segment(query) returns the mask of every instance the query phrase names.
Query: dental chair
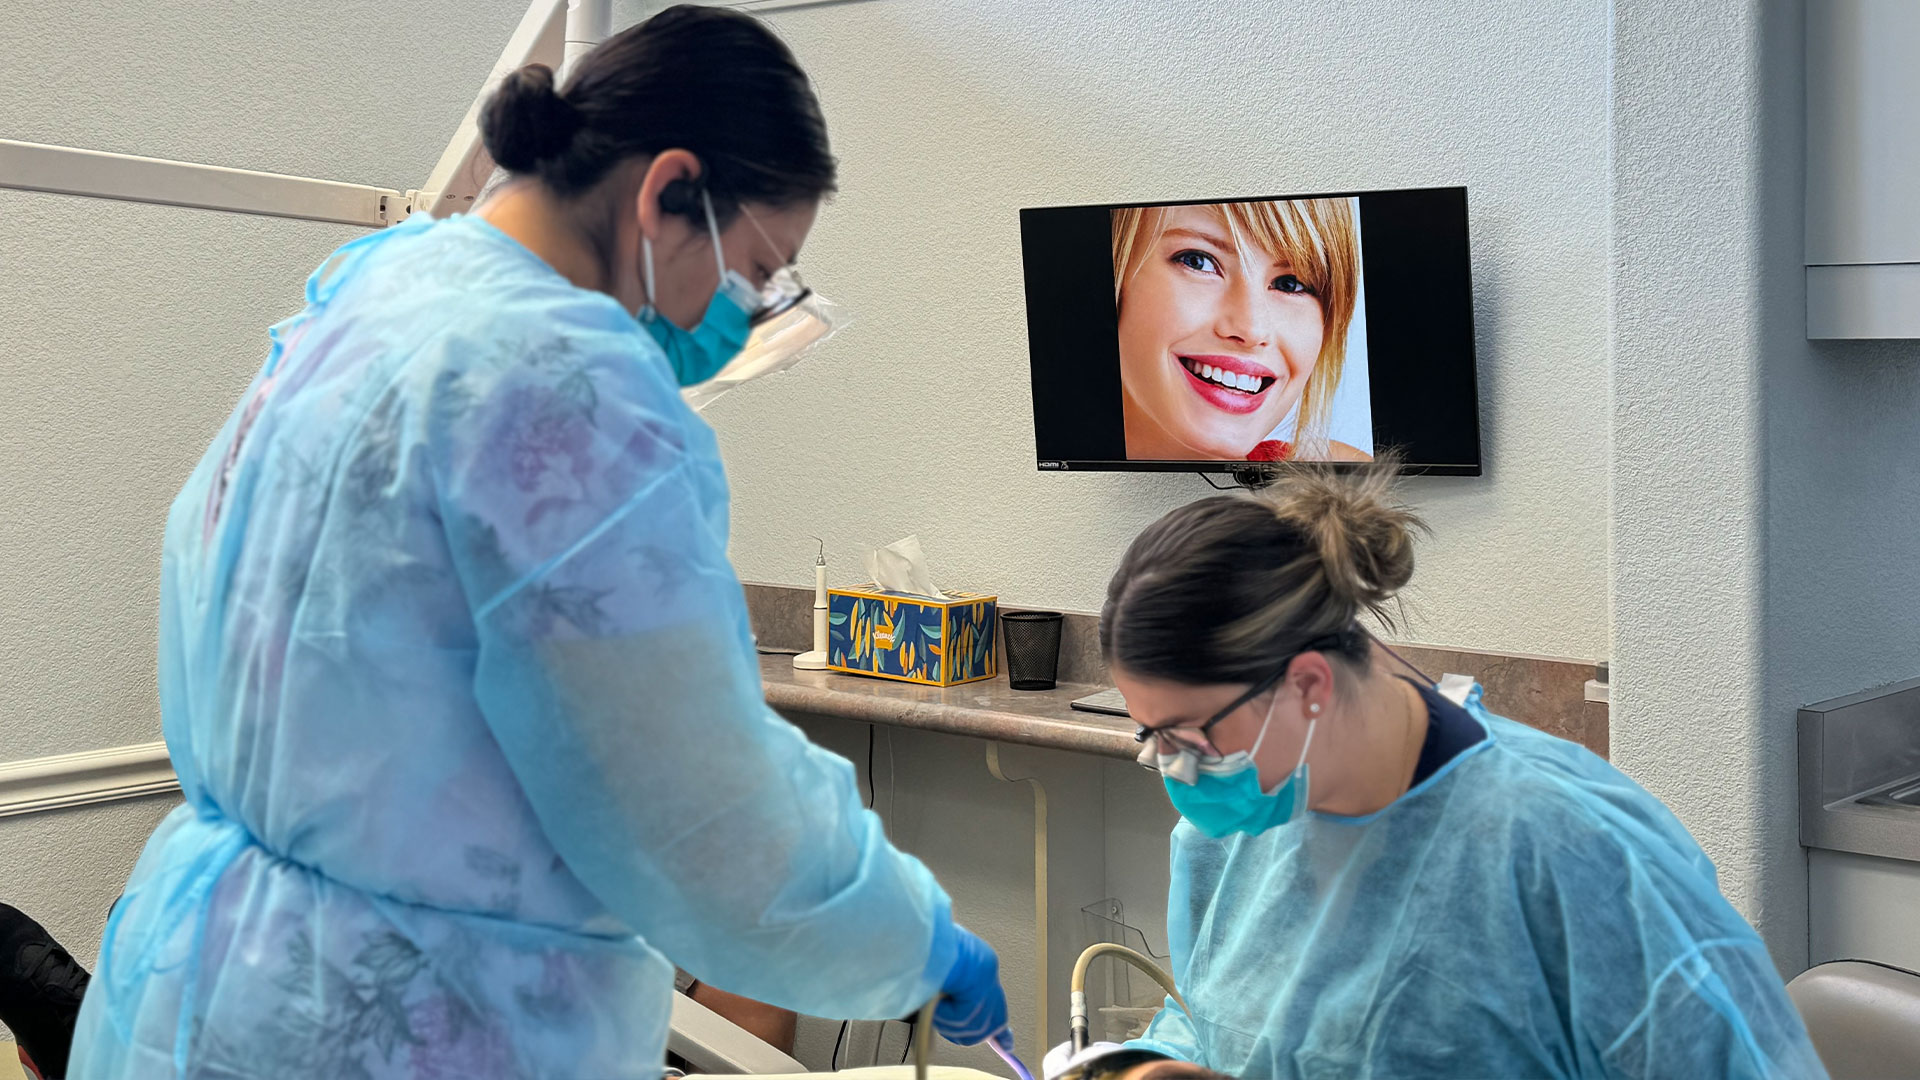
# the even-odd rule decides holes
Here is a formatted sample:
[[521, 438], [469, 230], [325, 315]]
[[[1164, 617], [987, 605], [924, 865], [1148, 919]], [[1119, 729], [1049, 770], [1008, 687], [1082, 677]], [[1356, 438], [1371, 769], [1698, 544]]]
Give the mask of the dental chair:
[[1794, 978], [1786, 989], [1803, 1018], [1812, 1041], [1833, 1080], [1882, 1080], [1886, 1078], [1920, 1076], [1920, 975], [1879, 963], [1849, 960], [1820, 964]]
[[686, 1060], [701, 1075], [796, 1074], [807, 1072], [803, 1064], [753, 1035], [685, 994], [674, 993], [668, 1044], [670, 1052]]
[[[876, 1065], [876, 1067], [842, 1068], [837, 1072], [777, 1072], [773, 1074], [760, 1074], [757, 1080], [914, 1080], [914, 1067], [910, 1065]], [[949, 1065], [931, 1065], [927, 1070], [927, 1080], [1007, 1080], [1002, 1076], [996, 1076], [991, 1072], [980, 1072], [974, 1068], [960, 1068]], [[705, 1080], [706, 1072], [689, 1072], [684, 1080]]]
[[[912, 1080], [915, 1070], [909, 1065], [851, 1069], [830, 1073], [811, 1073], [801, 1062], [783, 1053], [688, 996], [675, 993], [667, 1048], [693, 1066], [689, 1077], [754, 1075], [762, 1080], [814, 1080], [825, 1076], [850, 1080]], [[928, 1080], [1005, 1080], [977, 1070], [935, 1065], [929, 1069]]]

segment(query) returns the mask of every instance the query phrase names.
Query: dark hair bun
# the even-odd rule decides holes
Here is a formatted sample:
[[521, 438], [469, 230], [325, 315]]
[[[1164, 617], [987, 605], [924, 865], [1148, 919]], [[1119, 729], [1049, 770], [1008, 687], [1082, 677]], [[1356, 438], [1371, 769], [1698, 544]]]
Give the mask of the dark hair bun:
[[516, 174], [536, 171], [542, 162], [564, 155], [572, 145], [581, 123], [579, 111], [556, 91], [552, 68], [542, 64], [529, 64], [505, 76], [479, 117], [484, 146], [498, 165]]
[[1369, 467], [1342, 474], [1322, 466], [1303, 466], [1280, 472], [1275, 483], [1260, 495], [1279, 517], [1299, 531], [1316, 550], [1328, 589], [1355, 608], [1368, 610], [1392, 625], [1386, 606], [1411, 579], [1414, 566], [1414, 534], [1426, 528], [1420, 518], [1397, 499], [1395, 492], [1398, 458], [1389, 452]]

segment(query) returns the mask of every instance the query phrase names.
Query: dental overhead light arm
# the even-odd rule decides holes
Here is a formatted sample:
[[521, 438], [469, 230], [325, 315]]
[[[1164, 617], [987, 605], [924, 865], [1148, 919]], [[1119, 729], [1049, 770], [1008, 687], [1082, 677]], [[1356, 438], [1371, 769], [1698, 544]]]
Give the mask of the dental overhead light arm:
[[[412, 195], [411, 210], [441, 217], [471, 209], [497, 167], [483, 147], [478, 120], [495, 86], [509, 73], [529, 63], [544, 63], [560, 71], [574, 43], [570, 39], [576, 29], [576, 13], [580, 0], [533, 0], [427, 179]], [[597, 0], [592, 5], [604, 14], [597, 25], [610, 25], [610, 0]], [[584, 34], [584, 21], [577, 24]]]
[[492, 88], [507, 72], [536, 61], [558, 68], [605, 38], [611, 30], [611, 0], [533, 0], [423, 186], [406, 192], [375, 186], [0, 139], [0, 187], [380, 228], [397, 223], [416, 211], [441, 216], [469, 209], [495, 167], [482, 145], [477, 122]]
[[[612, 34], [612, 0], [532, 0], [442, 154], [420, 188], [403, 191], [377, 186], [0, 139], [0, 188], [71, 195], [382, 228], [422, 212], [441, 217], [471, 209], [498, 170], [482, 144], [478, 118], [495, 85], [510, 72], [529, 63], [547, 63], [564, 79], [581, 56]], [[776, 10], [797, 0], [728, 0], [719, 6]]]
[[561, 86], [570, 77], [579, 59], [612, 34], [612, 19], [611, 0], [567, 0], [562, 64], [557, 70]]
[[398, 191], [370, 186], [0, 139], [0, 186], [14, 189], [329, 222], [379, 228], [406, 217], [406, 196]]

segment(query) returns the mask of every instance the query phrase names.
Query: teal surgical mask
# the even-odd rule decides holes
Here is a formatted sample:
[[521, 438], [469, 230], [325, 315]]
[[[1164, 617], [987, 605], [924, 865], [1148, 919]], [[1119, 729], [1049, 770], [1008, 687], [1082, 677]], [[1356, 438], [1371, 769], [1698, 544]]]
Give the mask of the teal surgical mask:
[[1319, 717], [1311, 718], [1298, 765], [1271, 793], [1261, 790], [1256, 756], [1271, 723], [1278, 692], [1252, 748], [1209, 760], [1190, 749], [1162, 753], [1157, 741], [1149, 738], [1138, 760], [1160, 769], [1171, 803], [1180, 814], [1209, 837], [1222, 838], [1235, 833], [1255, 835], [1293, 820], [1308, 808], [1310, 793], [1309, 769], [1306, 760]]
[[681, 387], [690, 387], [710, 380], [743, 350], [751, 336], [753, 315], [762, 307], [761, 293], [744, 276], [726, 266], [710, 195], [703, 191], [702, 196], [719, 273], [719, 284], [701, 321], [691, 330], [685, 330], [660, 314], [655, 306], [655, 275], [650, 240], [642, 236], [643, 278], [647, 303], [640, 313], [640, 320], [666, 354]]

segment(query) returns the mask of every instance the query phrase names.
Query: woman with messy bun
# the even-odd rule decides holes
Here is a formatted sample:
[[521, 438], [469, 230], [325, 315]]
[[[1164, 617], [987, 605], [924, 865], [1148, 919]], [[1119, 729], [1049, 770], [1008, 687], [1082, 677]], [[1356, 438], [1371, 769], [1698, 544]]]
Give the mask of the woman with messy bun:
[[756, 322], [799, 294], [788, 270], [836, 178], [818, 100], [793, 55], [760, 21], [726, 8], [678, 6], [616, 35], [582, 58], [564, 87], [538, 65], [506, 77], [481, 116], [487, 149], [513, 179], [472, 213], [434, 221], [425, 214], [341, 248], [308, 282], [306, 310], [275, 327], [267, 361], [173, 505], [164, 540], [159, 682], [165, 736], [186, 802], [155, 831], [107, 927], [71, 1061], [71, 1077], [561, 1077], [660, 1078], [676, 963], [704, 983], [788, 1009], [849, 1018], [899, 1018], [940, 994], [935, 1028], [955, 1041], [980, 1042], [1007, 1023], [993, 950], [953, 921], [948, 897], [921, 863], [891, 847], [843, 760], [821, 750], [767, 708], [741, 588], [727, 559], [727, 486], [714, 434], [681, 396], [731, 361]]
[[1389, 464], [1354, 474], [1283, 470], [1263, 493], [1205, 499], [1170, 512], [1136, 538], [1112, 579], [1099, 625], [1102, 648], [1139, 730], [1143, 763], [1158, 768], [1176, 810], [1168, 923], [1174, 975], [1193, 1016], [1169, 1001], [1143, 1036], [1112, 1054], [1157, 1054], [1240, 1076], [1646, 1077], [1817, 1077], [1825, 1075], [1760, 938], [1719, 892], [1714, 868], [1682, 825], [1653, 797], [1587, 749], [1488, 713], [1471, 681], [1451, 677], [1437, 687], [1377, 639], [1366, 624], [1391, 626], [1398, 593], [1412, 580], [1420, 520], [1394, 498]]

